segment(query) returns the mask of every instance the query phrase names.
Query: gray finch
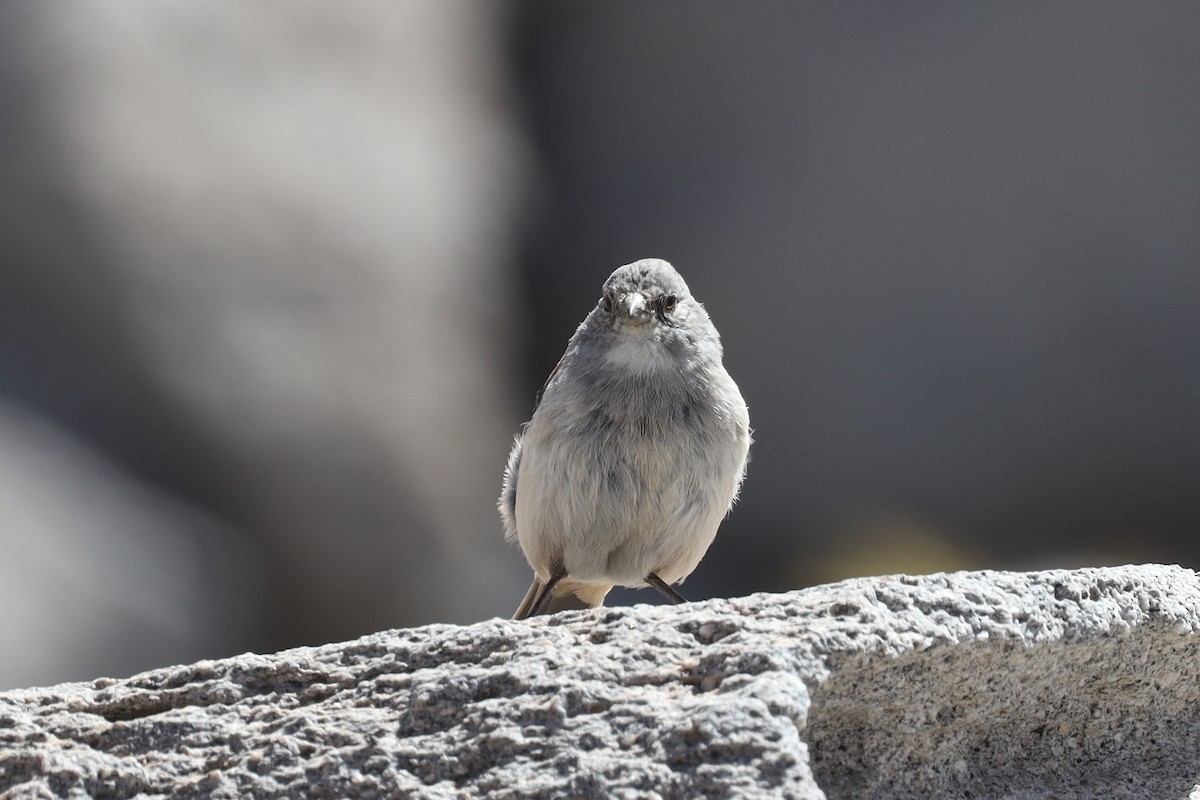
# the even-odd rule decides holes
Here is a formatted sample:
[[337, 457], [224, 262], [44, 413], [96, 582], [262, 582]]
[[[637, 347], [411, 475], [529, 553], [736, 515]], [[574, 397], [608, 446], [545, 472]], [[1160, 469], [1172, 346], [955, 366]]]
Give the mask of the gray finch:
[[515, 615], [517, 619], [557, 610], [600, 606], [612, 586], [653, 587], [676, 603], [684, 600], [672, 587], [696, 569], [737, 496], [743, 478], [751, 440], [747, 405], [723, 365], [720, 337], [703, 306], [693, 298], [681, 276], [666, 260], [644, 259], [618, 268], [605, 282], [601, 299], [576, 331], [538, 397], [534, 414], [517, 438], [507, 464], [499, 507], [507, 539], [518, 542], [536, 577]]

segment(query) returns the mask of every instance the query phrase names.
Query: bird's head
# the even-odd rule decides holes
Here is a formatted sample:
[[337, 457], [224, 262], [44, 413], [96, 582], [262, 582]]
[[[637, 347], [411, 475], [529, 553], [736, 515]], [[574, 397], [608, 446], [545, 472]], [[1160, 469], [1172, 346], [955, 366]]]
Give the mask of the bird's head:
[[605, 282], [597, 310], [605, 314], [616, 328], [628, 326], [639, 327], [653, 323], [658, 325], [670, 327], [683, 323], [698, 306], [692, 298], [685, 282], [671, 264], [663, 260], [648, 258], [618, 268]]
[[676, 370], [684, 362], [689, 362], [699, 357], [720, 358], [719, 339], [703, 306], [693, 298], [686, 283], [670, 263], [660, 259], [647, 258], [619, 267], [605, 282], [600, 300], [581, 328], [584, 336], [604, 348], [606, 362], [639, 373], [661, 369]]

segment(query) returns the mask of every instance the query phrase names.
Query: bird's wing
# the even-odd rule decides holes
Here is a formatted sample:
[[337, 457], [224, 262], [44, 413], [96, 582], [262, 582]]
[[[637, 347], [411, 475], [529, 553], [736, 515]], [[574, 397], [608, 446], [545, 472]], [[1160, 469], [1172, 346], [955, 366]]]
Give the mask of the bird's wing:
[[546, 390], [550, 384], [555, 378], [563, 364], [566, 358], [565, 352], [550, 373], [543, 385], [538, 391], [535, 396], [533, 412], [536, 413]]

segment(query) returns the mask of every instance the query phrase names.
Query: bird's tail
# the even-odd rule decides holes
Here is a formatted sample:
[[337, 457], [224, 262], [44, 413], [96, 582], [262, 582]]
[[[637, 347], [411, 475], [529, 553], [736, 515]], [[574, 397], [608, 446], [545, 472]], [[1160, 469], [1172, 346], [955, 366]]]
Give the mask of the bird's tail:
[[[556, 613], [560, 611], [593, 608], [602, 606], [606, 595], [612, 588], [612, 584], [602, 584], [582, 583], [564, 578], [553, 588], [551, 596], [537, 613], [542, 614]], [[529, 618], [534, 604], [545, 583], [535, 576], [533, 582], [513, 616], [514, 621]]]

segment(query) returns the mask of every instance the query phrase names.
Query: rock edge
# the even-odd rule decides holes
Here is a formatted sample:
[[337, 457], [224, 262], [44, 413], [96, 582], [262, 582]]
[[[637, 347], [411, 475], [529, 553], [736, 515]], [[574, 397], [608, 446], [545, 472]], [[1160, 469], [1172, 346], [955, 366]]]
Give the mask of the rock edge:
[[533, 798], [1187, 797], [1200, 783], [1200, 579], [1180, 567], [1148, 565], [1026, 573], [980, 572], [857, 579], [781, 595], [764, 594], [671, 607], [649, 606], [565, 613], [521, 623], [497, 619], [463, 627], [438, 625], [373, 634], [352, 642], [159, 669], [132, 677], [0, 693], [0, 800], [61, 797], [154, 798], [312, 797]]

